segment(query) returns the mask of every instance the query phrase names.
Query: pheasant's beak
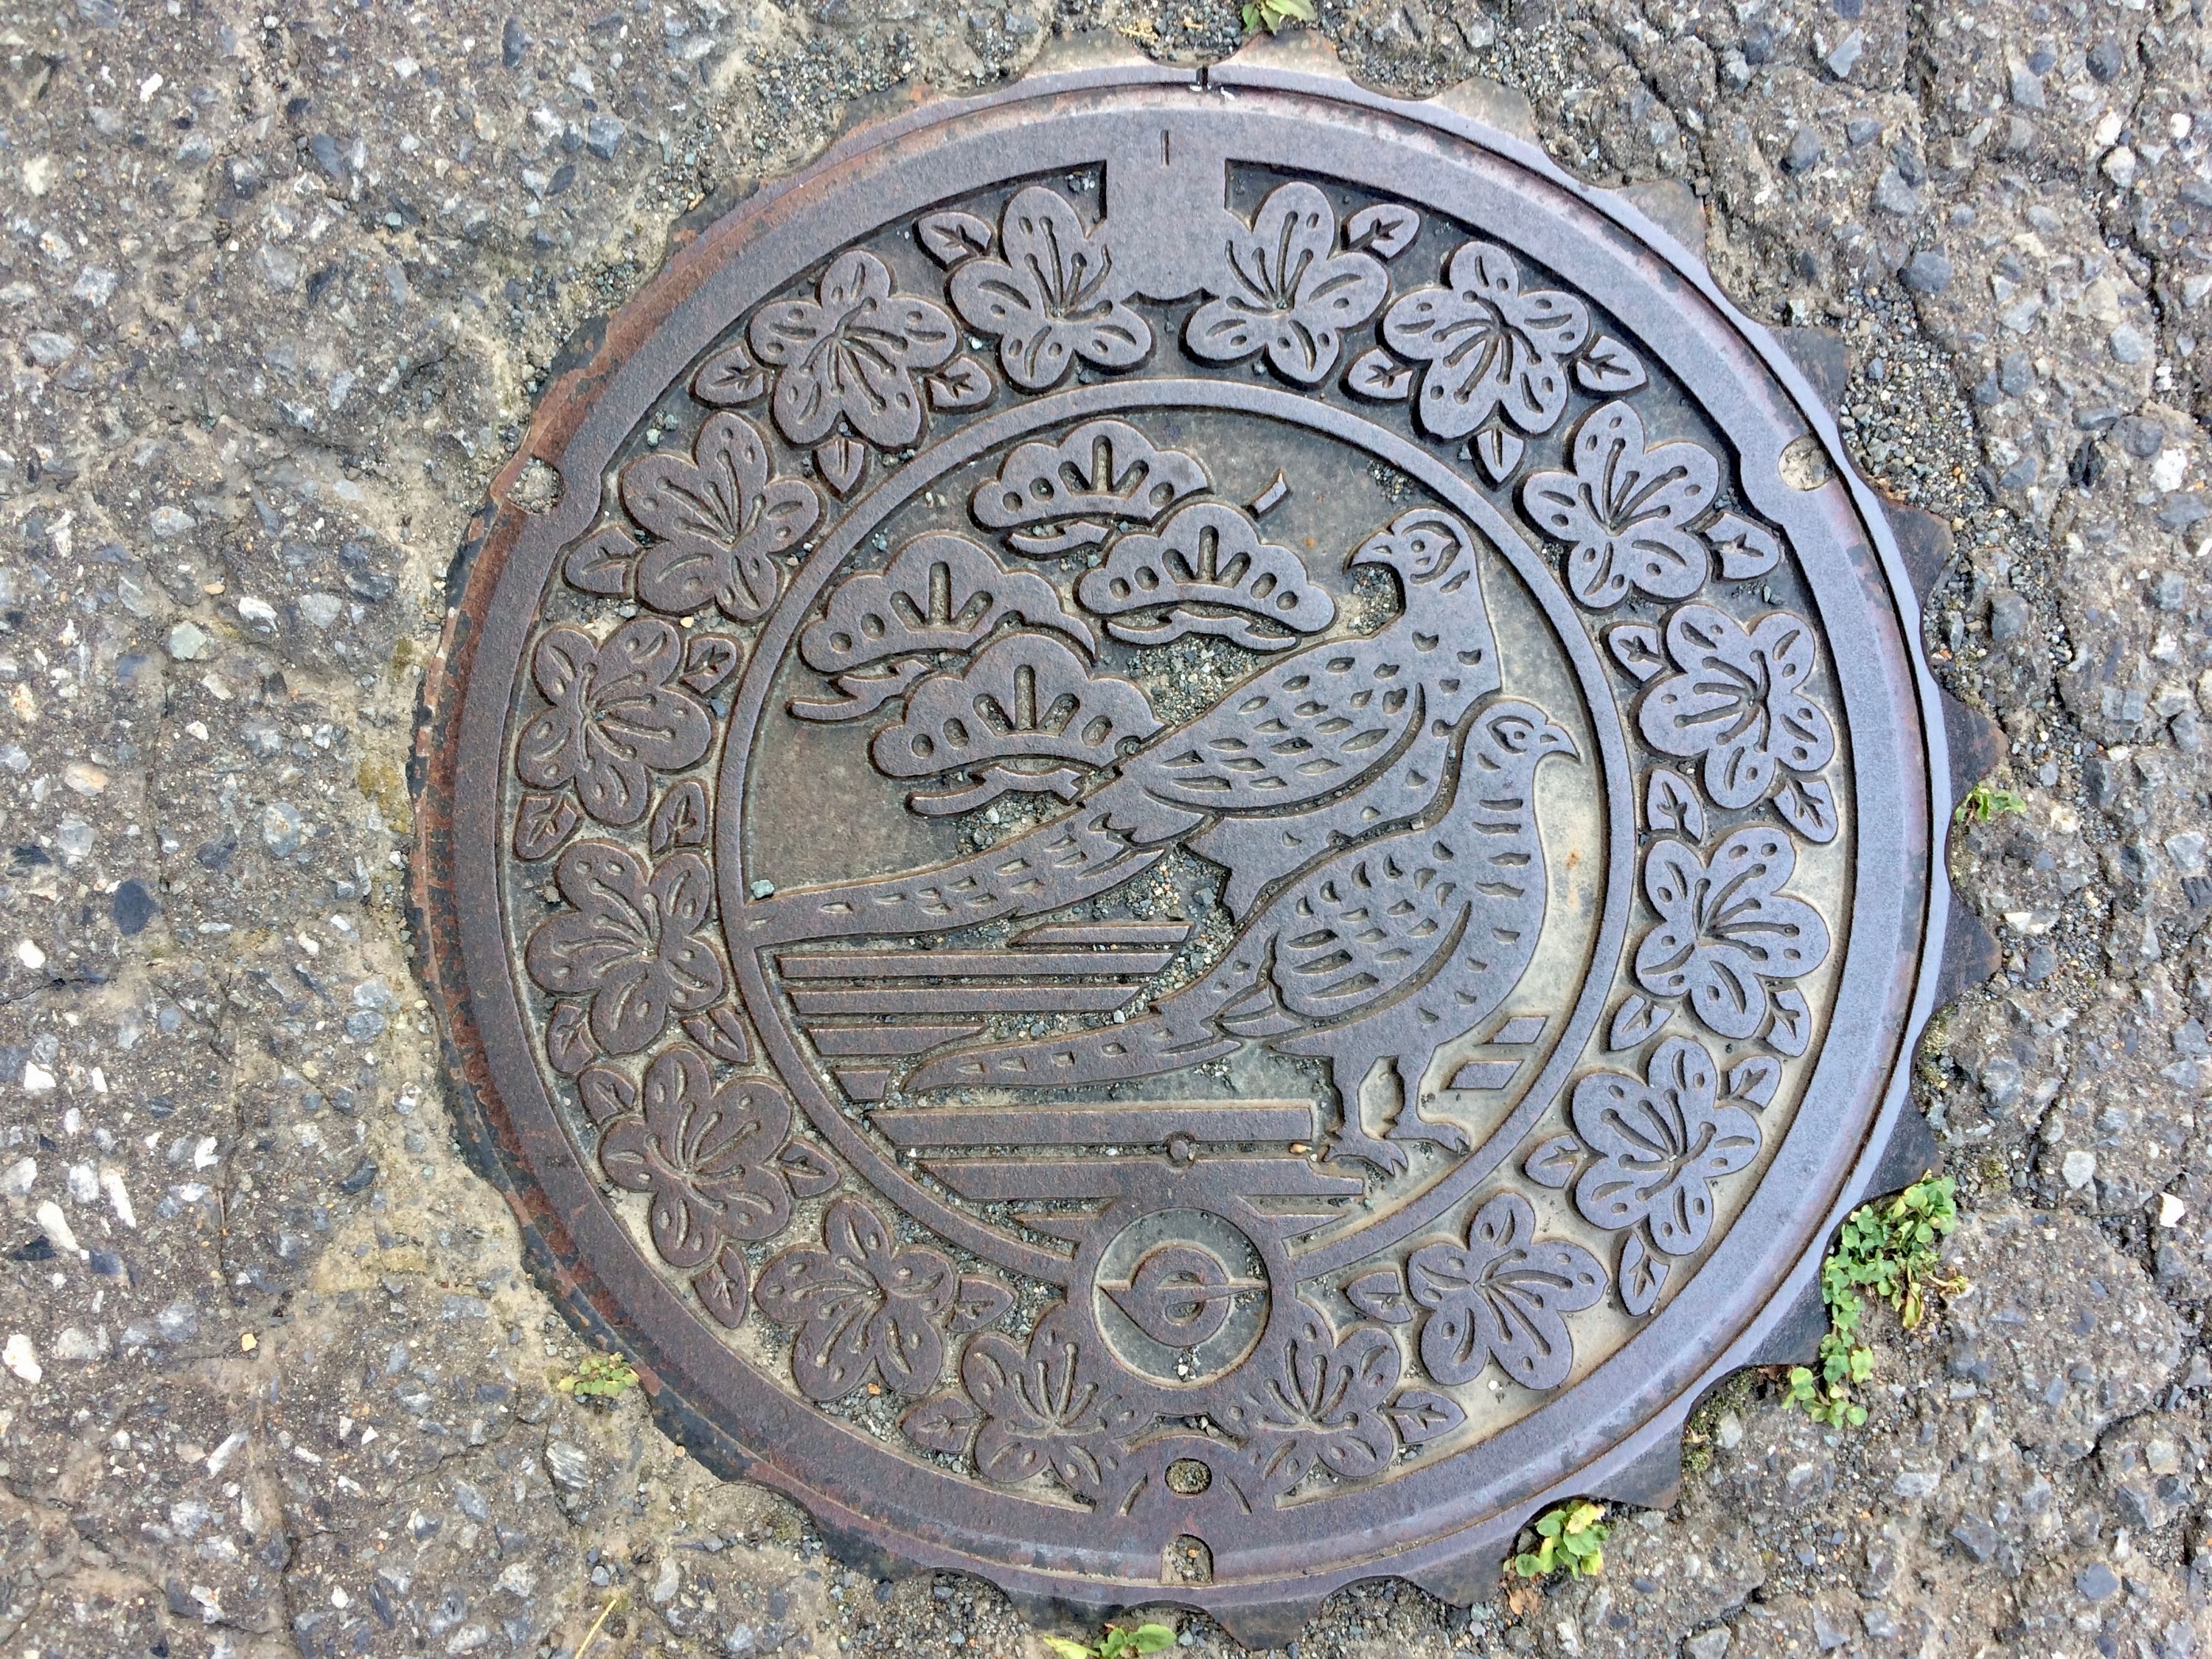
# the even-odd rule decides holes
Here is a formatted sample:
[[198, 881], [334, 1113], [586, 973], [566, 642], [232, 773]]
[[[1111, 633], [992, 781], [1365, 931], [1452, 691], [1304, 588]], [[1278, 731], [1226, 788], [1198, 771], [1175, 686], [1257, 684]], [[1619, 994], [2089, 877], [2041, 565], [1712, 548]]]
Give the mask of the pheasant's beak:
[[1568, 732], [1555, 724], [1547, 724], [1545, 733], [1547, 746], [1577, 762], [1581, 759], [1579, 750]]

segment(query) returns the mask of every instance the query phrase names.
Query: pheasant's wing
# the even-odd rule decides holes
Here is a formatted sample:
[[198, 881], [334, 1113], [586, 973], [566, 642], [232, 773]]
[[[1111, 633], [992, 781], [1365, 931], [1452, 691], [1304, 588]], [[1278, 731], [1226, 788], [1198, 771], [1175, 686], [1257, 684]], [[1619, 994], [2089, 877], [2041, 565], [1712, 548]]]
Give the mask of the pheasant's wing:
[[1273, 982], [1285, 1008], [1317, 1024], [1348, 1018], [1379, 1003], [1389, 1003], [1432, 977], [1449, 958], [1464, 931], [1470, 896], [1453, 872], [1445, 850], [1428, 835], [1409, 834], [1345, 850], [1278, 898], [1266, 914], [1274, 938]]
[[1156, 799], [1208, 813], [1291, 809], [1354, 785], [1389, 760], [1423, 715], [1425, 702], [1417, 680], [1364, 642], [1333, 642], [1308, 649], [1237, 688], [1198, 719], [1155, 740], [1122, 763], [1121, 777]]

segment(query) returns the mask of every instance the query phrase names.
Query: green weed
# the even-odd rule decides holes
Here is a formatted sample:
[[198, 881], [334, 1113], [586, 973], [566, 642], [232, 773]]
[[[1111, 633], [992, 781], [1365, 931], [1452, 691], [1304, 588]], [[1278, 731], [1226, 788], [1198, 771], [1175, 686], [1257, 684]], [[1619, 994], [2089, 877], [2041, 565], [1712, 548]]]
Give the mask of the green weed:
[[1789, 1374], [1789, 1399], [1823, 1424], [1862, 1425], [1869, 1414], [1855, 1393], [1872, 1375], [1875, 1353], [1857, 1339], [1864, 1291], [1893, 1308], [1907, 1330], [1917, 1328], [1925, 1314], [1927, 1290], [1954, 1295], [1965, 1288], [1964, 1279], [1936, 1278], [1940, 1243], [1957, 1225], [1954, 1180], [1923, 1177], [1892, 1200], [1861, 1206], [1844, 1223], [1837, 1244], [1822, 1265], [1821, 1288], [1831, 1326], [1820, 1344], [1817, 1369], [1794, 1366]]
[[557, 1390], [580, 1399], [599, 1398], [612, 1400], [639, 1383], [639, 1374], [620, 1353], [592, 1353], [581, 1359], [574, 1373], [558, 1379], [554, 1385]]
[[2028, 810], [2026, 799], [2015, 792], [1994, 785], [1985, 780], [1974, 785], [1957, 807], [1955, 816], [1961, 823], [1985, 823], [2002, 814], [2023, 814]]
[[1602, 1547], [1610, 1534], [1602, 1506], [1578, 1499], [1557, 1505], [1544, 1513], [1534, 1524], [1539, 1540], [1537, 1549], [1516, 1554], [1510, 1563], [1511, 1571], [1523, 1578], [1537, 1578], [1562, 1569], [1573, 1577], [1599, 1575], [1603, 1566]]
[[1176, 1634], [1172, 1626], [1150, 1622], [1133, 1626], [1108, 1626], [1097, 1644], [1087, 1644], [1065, 1638], [1048, 1635], [1042, 1639], [1057, 1659], [1124, 1659], [1125, 1656], [1152, 1655], [1174, 1646]]
[[1278, 33], [1285, 22], [1292, 21], [1311, 23], [1316, 20], [1316, 10], [1311, 0], [1244, 0], [1242, 8], [1243, 26], [1247, 35], [1257, 33], [1263, 26], [1270, 34]]

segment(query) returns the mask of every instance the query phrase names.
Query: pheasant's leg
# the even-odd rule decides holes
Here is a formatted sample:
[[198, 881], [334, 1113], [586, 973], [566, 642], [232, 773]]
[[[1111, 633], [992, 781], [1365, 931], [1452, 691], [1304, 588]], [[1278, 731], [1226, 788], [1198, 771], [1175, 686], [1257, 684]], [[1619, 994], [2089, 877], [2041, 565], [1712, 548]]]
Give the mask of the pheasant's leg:
[[1389, 1071], [1399, 1081], [1401, 1105], [1389, 1134], [1390, 1139], [1431, 1142], [1451, 1152], [1465, 1152], [1471, 1145], [1466, 1133], [1455, 1124], [1428, 1120], [1419, 1114], [1417, 1085], [1408, 1083], [1406, 1068], [1401, 1060], [1394, 1057], [1389, 1063]]
[[1376, 1056], [1364, 1049], [1350, 1052], [1340, 1051], [1331, 1057], [1333, 1074], [1340, 1100], [1340, 1127], [1328, 1139], [1323, 1155], [1323, 1162], [1338, 1163], [1353, 1159], [1364, 1161], [1385, 1175], [1395, 1175], [1406, 1168], [1409, 1158], [1403, 1151], [1369, 1133], [1365, 1127], [1361, 1097], [1364, 1082], [1373, 1067]]

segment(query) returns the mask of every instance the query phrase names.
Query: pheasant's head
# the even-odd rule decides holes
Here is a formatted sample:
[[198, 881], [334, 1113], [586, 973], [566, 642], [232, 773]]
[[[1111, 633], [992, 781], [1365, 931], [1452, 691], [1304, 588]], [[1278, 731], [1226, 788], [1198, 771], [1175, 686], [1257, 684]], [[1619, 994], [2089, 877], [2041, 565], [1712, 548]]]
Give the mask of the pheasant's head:
[[1493, 703], [1478, 718], [1475, 734], [1480, 744], [1492, 750], [1501, 764], [1509, 764], [1516, 757], [1528, 757], [1531, 767], [1550, 753], [1579, 759], [1579, 752], [1571, 735], [1534, 704], [1508, 698]]
[[1420, 508], [1402, 514], [1356, 550], [1348, 562], [1351, 568], [1379, 564], [1393, 569], [1409, 589], [1413, 584], [1435, 582], [1460, 569], [1471, 573], [1475, 537], [1470, 529], [1456, 516], [1436, 508]]

